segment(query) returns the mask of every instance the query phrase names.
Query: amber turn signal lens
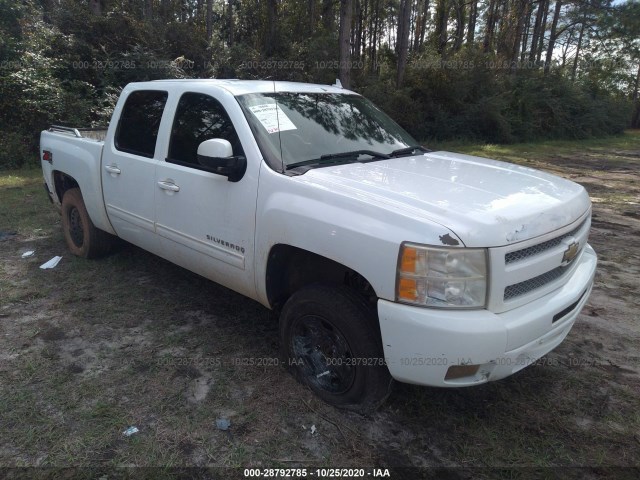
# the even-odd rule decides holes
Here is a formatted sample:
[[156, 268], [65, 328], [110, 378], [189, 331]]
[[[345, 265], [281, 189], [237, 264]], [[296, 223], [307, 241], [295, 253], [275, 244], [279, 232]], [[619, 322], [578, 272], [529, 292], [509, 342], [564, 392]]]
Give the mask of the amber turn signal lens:
[[404, 273], [415, 273], [416, 269], [417, 255], [418, 257], [417, 249], [409, 247], [405, 247], [402, 253], [402, 256], [400, 264], [401, 271]]
[[405, 278], [400, 278], [398, 286], [398, 298], [406, 300], [415, 300], [417, 297], [417, 282], [415, 279]]

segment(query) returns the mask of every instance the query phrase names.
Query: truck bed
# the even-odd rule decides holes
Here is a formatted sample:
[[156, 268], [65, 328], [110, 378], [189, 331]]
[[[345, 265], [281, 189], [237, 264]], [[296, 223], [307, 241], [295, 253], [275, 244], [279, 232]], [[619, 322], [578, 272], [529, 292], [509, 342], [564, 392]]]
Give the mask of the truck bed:
[[77, 128], [62, 126], [52, 126], [47, 130], [43, 131], [40, 138], [41, 156], [45, 150], [50, 153], [49, 161], [41, 158], [44, 180], [55, 204], [60, 206], [63, 198], [58, 198], [58, 192], [56, 186], [56, 177], [59, 181], [66, 175], [73, 179], [81, 190], [88, 213], [97, 228], [113, 233], [113, 230], [108, 220], [103, 201], [101, 179], [101, 161], [104, 142], [108, 129], [100, 128]]
[[84, 128], [68, 127], [64, 126], [52, 125], [49, 129], [50, 132], [55, 132], [69, 135], [73, 136], [77, 138], [84, 138], [101, 142], [105, 140], [107, 132], [107, 127]]

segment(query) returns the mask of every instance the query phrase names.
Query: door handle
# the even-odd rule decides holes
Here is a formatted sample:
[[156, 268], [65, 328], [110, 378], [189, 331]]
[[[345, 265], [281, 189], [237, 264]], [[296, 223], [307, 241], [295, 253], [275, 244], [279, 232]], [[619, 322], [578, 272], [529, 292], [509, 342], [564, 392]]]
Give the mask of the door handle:
[[157, 182], [159, 187], [164, 190], [167, 190], [173, 192], [179, 192], [181, 188], [173, 183], [165, 181], [160, 181], [158, 182]]
[[121, 170], [115, 165], [105, 165], [105, 170], [110, 173], [113, 174], [117, 175], [121, 173]]

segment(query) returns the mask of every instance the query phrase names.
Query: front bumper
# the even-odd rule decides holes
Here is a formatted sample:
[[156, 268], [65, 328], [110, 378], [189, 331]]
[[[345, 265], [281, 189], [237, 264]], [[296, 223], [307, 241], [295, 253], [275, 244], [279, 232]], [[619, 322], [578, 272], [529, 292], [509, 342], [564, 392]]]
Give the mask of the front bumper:
[[[378, 300], [378, 309], [385, 359], [391, 374], [397, 381], [432, 386], [450, 387], [475, 385], [504, 378], [531, 364], [559, 345], [570, 331], [581, 309], [587, 301], [593, 285], [597, 261], [596, 253], [588, 244], [571, 276], [562, 287], [530, 303], [497, 315], [487, 310], [454, 310], [434, 309], [410, 306], [383, 300]], [[450, 367], [461, 365], [479, 365], [477, 371], [467, 376], [445, 379]]]

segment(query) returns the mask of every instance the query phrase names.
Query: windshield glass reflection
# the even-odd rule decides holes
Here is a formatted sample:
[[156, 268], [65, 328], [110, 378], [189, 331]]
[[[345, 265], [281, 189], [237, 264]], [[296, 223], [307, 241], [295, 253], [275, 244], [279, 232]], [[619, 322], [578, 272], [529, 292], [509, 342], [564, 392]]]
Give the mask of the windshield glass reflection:
[[[386, 154], [406, 147], [418, 145], [412, 137], [384, 113], [363, 97], [352, 94], [318, 93], [296, 93], [281, 92], [266, 94], [259, 93], [239, 96], [238, 100], [265, 156], [271, 157], [272, 165], [283, 163], [285, 167], [292, 164], [320, 158], [324, 156], [364, 150]], [[352, 160], [357, 161], [357, 154]]]

